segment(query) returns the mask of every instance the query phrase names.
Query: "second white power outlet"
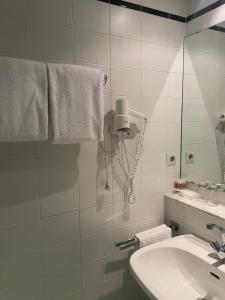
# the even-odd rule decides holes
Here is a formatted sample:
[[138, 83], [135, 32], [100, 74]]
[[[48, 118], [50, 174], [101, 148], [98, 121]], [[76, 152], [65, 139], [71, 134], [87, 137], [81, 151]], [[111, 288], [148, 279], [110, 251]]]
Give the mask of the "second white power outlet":
[[177, 161], [177, 158], [175, 153], [167, 153], [166, 156], [166, 165], [169, 166], [175, 166]]
[[187, 151], [189, 152], [185, 152], [185, 164], [190, 164], [194, 163], [194, 153], [191, 151]]

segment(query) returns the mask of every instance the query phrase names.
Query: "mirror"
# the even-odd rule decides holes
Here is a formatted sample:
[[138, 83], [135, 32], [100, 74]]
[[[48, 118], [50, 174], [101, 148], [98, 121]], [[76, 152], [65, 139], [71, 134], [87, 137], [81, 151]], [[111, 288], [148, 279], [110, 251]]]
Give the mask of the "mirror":
[[184, 42], [184, 66], [183, 89], [182, 131], [182, 152], [181, 177], [186, 179], [198, 181], [203, 181], [207, 180], [216, 183], [225, 183], [225, 22], [224, 22], [186, 38]]

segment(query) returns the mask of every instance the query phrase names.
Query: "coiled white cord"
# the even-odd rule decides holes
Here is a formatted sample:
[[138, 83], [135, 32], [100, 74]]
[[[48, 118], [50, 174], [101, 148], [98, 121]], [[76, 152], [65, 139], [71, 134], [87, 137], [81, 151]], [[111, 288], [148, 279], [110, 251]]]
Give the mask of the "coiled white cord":
[[[118, 159], [119, 165], [125, 176], [126, 177], [126, 181], [124, 182], [121, 177], [118, 173], [117, 168], [114, 164], [113, 167], [113, 175], [117, 183], [125, 194], [127, 194], [128, 203], [132, 204], [135, 203], [136, 198], [135, 191], [135, 179], [140, 160], [142, 156], [144, 148], [143, 144], [144, 140], [144, 135], [146, 126], [146, 122], [145, 121], [143, 132], [141, 133], [135, 133], [137, 139], [136, 150], [135, 159], [134, 163], [132, 167], [130, 167], [129, 162], [127, 158], [127, 151], [125, 143], [124, 134], [121, 136], [120, 147], [118, 141]], [[125, 160], [124, 157], [124, 153], [125, 155]]]
[[[144, 148], [143, 144], [144, 140], [144, 136], [147, 122], [145, 119], [144, 126], [142, 132], [138, 130], [134, 123], [129, 130], [129, 132], [125, 132], [118, 135], [112, 135], [111, 132], [112, 132], [111, 127], [112, 121], [106, 126], [104, 128], [104, 134], [105, 138], [104, 142], [100, 142], [100, 146], [102, 151], [105, 155], [106, 182], [105, 187], [107, 191], [111, 190], [109, 183], [109, 177], [107, 164], [109, 156], [112, 166], [112, 174], [116, 182], [123, 192], [125, 197], [129, 201], [127, 202], [131, 204], [135, 203], [136, 198], [135, 191], [135, 180], [140, 160], [142, 156]], [[137, 142], [136, 141], [134, 164], [130, 165], [128, 157], [128, 151], [125, 140], [128, 138], [136, 138]], [[118, 160], [119, 165], [114, 163]], [[118, 173], [122, 171], [123, 175]], [[108, 142], [105, 142], [107, 138]]]

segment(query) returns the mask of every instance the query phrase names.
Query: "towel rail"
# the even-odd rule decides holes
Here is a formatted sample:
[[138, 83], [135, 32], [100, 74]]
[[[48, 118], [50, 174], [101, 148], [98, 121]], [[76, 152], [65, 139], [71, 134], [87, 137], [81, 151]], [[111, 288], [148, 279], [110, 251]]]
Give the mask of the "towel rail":
[[[117, 242], [115, 242], [115, 246], [121, 250], [123, 250], [134, 246], [139, 247], [140, 241], [136, 236], [132, 236], [134, 237], [128, 239]], [[172, 220], [169, 220], [168, 228], [169, 226], [173, 232], [177, 232], [179, 229], [179, 224], [176, 222]]]

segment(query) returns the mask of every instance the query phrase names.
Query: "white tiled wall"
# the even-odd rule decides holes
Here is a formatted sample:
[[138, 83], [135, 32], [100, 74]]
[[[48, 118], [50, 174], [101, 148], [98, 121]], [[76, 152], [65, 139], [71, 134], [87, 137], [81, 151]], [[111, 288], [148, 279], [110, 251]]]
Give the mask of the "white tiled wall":
[[[114, 247], [114, 242], [131, 236], [140, 230], [155, 226], [163, 221], [163, 193], [170, 187], [174, 177], [179, 177], [179, 163], [175, 167], [166, 167], [166, 152], [175, 152], [179, 162], [180, 122], [182, 71], [182, 42], [185, 32], [185, 24], [92, 0], [0, 0], [0, 54], [53, 62], [73, 63], [102, 68], [109, 78], [105, 89], [106, 112], [110, 110], [116, 97], [120, 95], [127, 95], [133, 108], [144, 112], [149, 118], [145, 139], [145, 151], [137, 182], [138, 197], [135, 205], [129, 206], [124, 200], [120, 189], [110, 176], [111, 193], [104, 190], [105, 180], [104, 156], [97, 152], [98, 146], [94, 143], [85, 143], [81, 145], [54, 146], [47, 142], [33, 143], [0, 143], [0, 150], [0, 293], [5, 300], [139, 300], [146, 298], [131, 276], [128, 271], [127, 253], [121, 254]], [[166, 1], [160, 4], [171, 3], [164, 8], [176, 13], [182, 13], [185, 9], [185, 1]], [[144, 5], [153, 5], [157, 1], [145, 1]]]
[[[215, 182], [221, 182], [222, 178], [221, 173], [222, 172], [220, 163], [223, 159], [221, 155], [223, 151], [221, 140], [225, 137], [220, 135], [216, 129], [220, 115], [224, 113], [225, 109], [224, 96], [225, 98], [225, 70], [224, 72], [225, 60], [224, 52], [225, 50], [225, 34], [214, 30], [205, 30], [186, 39], [184, 61], [184, 94], [183, 117], [183, 141], [182, 176], [185, 177], [200, 180], [211, 180]], [[194, 152], [195, 159], [193, 164], [185, 164], [185, 152], [189, 151]]]

